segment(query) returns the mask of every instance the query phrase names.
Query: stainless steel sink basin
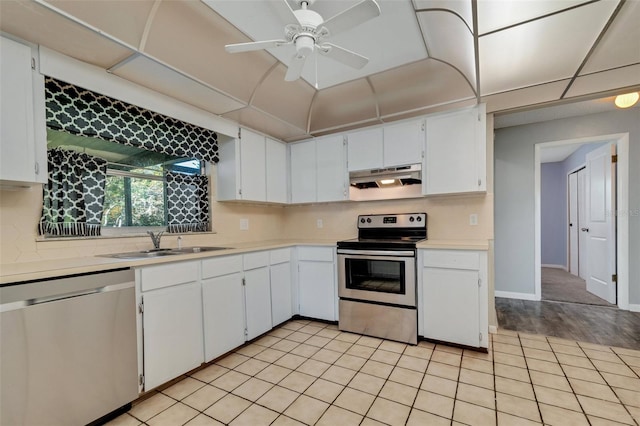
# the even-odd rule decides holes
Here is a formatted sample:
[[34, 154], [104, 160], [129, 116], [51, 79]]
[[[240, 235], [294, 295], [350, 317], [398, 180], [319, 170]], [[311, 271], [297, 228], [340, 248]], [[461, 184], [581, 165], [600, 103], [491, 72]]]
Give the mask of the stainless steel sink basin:
[[211, 251], [215, 251], [229, 249], [229, 247], [217, 247], [199, 246], [197, 247], [186, 247], [179, 249], [171, 249], [167, 248], [163, 249], [155, 249], [133, 252], [117, 253], [113, 254], [99, 255], [102, 257], [108, 257], [120, 259], [139, 259], [152, 258], [185, 254], [190, 254]]

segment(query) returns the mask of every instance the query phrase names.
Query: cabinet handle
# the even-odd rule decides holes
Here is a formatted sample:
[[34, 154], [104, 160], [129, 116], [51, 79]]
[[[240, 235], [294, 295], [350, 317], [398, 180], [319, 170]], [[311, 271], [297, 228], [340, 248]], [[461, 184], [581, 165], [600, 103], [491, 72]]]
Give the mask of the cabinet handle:
[[38, 173], [39, 175], [39, 163], [37, 162], [35, 162], [34, 166], [36, 176]]
[[581, 231], [585, 232], [589, 232], [589, 228], [581, 228]]

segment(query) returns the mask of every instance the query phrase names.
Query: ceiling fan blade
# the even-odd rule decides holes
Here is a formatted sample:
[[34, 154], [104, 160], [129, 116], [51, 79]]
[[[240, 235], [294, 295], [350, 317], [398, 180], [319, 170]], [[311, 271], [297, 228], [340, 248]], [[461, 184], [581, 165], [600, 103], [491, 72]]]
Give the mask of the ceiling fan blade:
[[356, 69], [361, 69], [369, 62], [368, 58], [346, 49], [329, 43], [325, 43], [318, 48], [319, 52], [324, 55], [344, 64]]
[[301, 75], [305, 61], [306, 61], [306, 57], [295, 54], [289, 64], [287, 72], [285, 76], [285, 81], [294, 81], [298, 79]]
[[284, 45], [291, 43], [286, 40], [269, 40], [267, 41], [249, 42], [225, 45], [225, 50], [230, 53], [234, 53], [245, 52], [278, 47]]
[[331, 35], [334, 35], [357, 26], [380, 15], [380, 8], [375, 0], [363, 0], [350, 8], [326, 20], [322, 25], [328, 29]]
[[268, 1], [269, 6], [273, 9], [275, 13], [280, 19], [283, 24], [291, 24], [295, 23], [301, 25], [293, 10], [290, 6], [287, 0], [277, 0], [273, 1]]

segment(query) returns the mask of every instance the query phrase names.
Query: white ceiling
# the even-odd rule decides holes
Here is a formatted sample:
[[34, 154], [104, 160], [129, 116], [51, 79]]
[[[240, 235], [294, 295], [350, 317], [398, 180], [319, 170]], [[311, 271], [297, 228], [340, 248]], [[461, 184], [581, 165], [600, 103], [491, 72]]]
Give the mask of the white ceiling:
[[[640, 88], [640, 0], [536, 0], [379, 0], [382, 16], [334, 37], [331, 42], [369, 57], [371, 62], [358, 72], [322, 56], [316, 66], [312, 60], [305, 67], [302, 80], [283, 82], [291, 53], [287, 49], [231, 54], [224, 51], [224, 44], [282, 38], [283, 24], [271, 7], [276, 0], [211, 0], [203, 1], [139, 0], [134, 1], [4, 0], [0, 2], [0, 31], [39, 44], [107, 70], [129, 80], [286, 141], [290, 141], [486, 101], [489, 113], [597, 97]], [[356, 3], [351, 0], [317, 0], [312, 8], [327, 18]]]

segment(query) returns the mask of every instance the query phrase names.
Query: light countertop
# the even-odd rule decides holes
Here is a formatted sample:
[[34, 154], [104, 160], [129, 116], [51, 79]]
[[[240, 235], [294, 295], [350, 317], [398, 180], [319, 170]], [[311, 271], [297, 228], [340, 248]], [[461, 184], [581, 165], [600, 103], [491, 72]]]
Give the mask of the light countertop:
[[[45, 279], [78, 274], [82, 274], [112, 270], [122, 268], [136, 267], [212, 257], [230, 255], [262, 250], [269, 250], [303, 245], [326, 246], [336, 246], [336, 240], [273, 240], [247, 243], [227, 244], [221, 245], [233, 247], [223, 250], [141, 259], [120, 259], [97, 256], [48, 260], [7, 264], [0, 265], [0, 284], [6, 284]], [[431, 249], [488, 250], [488, 241], [476, 240], [428, 240], [417, 245], [418, 249]]]

